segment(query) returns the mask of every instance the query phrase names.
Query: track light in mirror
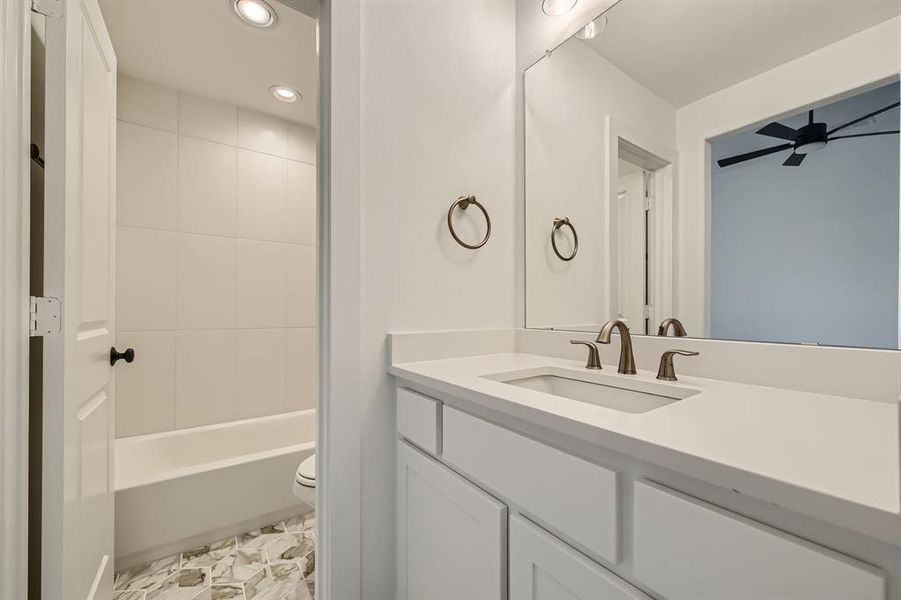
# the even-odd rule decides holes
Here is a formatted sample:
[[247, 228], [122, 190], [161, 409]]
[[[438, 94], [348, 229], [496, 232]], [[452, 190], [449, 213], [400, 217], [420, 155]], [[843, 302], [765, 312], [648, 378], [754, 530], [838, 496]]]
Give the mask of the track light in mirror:
[[579, 0], [542, 0], [542, 9], [545, 14], [549, 16], [560, 16], [570, 11], [576, 4]]
[[232, 5], [235, 12], [239, 18], [249, 25], [260, 28], [265, 28], [273, 26], [277, 19], [277, 15], [274, 9], [267, 3], [263, 0], [233, 0]]
[[607, 23], [607, 17], [602, 15], [593, 21], [589, 22], [586, 26], [579, 30], [575, 35], [579, 38], [585, 40], [593, 39], [606, 29]]

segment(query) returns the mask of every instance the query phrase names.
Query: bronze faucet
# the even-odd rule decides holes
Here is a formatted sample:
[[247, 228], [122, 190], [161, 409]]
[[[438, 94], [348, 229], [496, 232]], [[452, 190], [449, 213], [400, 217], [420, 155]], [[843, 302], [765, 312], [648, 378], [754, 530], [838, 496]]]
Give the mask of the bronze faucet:
[[656, 378], [659, 380], [672, 381], [677, 381], [677, 379], [673, 363], [673, 356], [677, 354], [683, 356], [698, 356], [698, 352], [679, 350], [669, 350], [662, 354], [658, 373]]
[[621, 349], [618, 369], [618, 373], [625, 374], [636, 374], [636, 371], [632, 346], [631, 336], [627, 325], [621, 319], [615, 319], [606, 323], [601, 330], [596, 340], [599, 343], [609, 344], [611, 340], [611, 335], [614, 328], [618, 329], [620, 335]]
[[685, 337], [687, 334], [683, 325], [677, 318], [668, 318], [661, 322], [658, 328], [658, 336], [667, 336], [670, 325], [672, 325], [675, 338], [676, 337]]
[[585, 369], [598, 370], [602, 369], [597, 346], [593, 342], [573, 339], [569, 343], [576, 345], [580, 344], [588, 347], [588, 359]]

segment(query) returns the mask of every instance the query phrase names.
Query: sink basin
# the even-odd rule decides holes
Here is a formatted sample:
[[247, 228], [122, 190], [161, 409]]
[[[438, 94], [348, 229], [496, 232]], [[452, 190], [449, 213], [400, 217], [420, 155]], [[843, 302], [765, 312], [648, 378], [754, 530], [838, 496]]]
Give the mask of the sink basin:
[[674, 403], [698, 393], [700, 391], [687, 388], [641, 381], [631, 382], [618, 377], [612, 377], [602, 374], [589, 374], [581, 375], [565, 369], [545, 368], [490, 375], [486, 378], [503, 383], [629, 413], [644, 413]]

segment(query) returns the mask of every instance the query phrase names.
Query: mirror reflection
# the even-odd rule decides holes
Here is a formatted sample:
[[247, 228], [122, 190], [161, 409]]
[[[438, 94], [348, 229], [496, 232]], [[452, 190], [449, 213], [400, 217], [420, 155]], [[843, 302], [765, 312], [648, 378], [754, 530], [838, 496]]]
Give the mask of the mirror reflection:
[[622, 0], [525, 71], [526, 319], [527, 327], [595, 331], [614, 317], [624, 320], [633, 334], [686, 335], [719, 339], [885, 348], [899, 348], [899, 102], [900, 12], [898, 2], [809, 1], [737, 2], [730, 0]]

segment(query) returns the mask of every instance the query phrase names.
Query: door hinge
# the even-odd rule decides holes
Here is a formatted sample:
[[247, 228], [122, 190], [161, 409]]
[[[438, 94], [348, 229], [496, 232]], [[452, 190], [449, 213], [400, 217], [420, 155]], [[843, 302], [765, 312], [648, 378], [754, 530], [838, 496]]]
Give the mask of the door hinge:
[[647, 319], [652, 317], [652, 314], [654, 307], [653, 305], [645, 305], [643, 308], [643, 318]]
[[32, 0], [31, 10], [48, 17], [61, 18], [64, 13], [64, 5], [63, 0]]
[[58, 298], [40, 297], [31, 296], [30, 301], [30, 309], [29, 328], [31, 337], [39, 337], [56, 335], [61, 332], [61, 304]]
[[652, 196], [645, 196], [644, 201], [644, 210], [649, 211], [654, 209], [654, 197]]

